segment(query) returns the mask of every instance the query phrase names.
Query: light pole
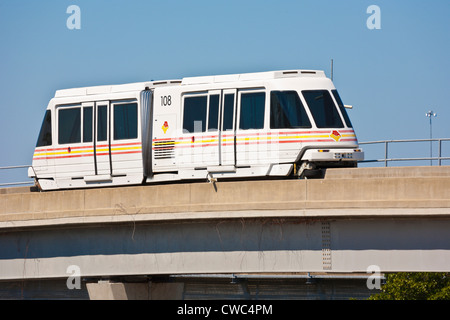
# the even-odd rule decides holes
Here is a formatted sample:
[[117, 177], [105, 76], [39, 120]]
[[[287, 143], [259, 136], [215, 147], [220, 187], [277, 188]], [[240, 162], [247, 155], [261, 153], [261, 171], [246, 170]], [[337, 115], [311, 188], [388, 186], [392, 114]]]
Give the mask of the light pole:
[[426, 113], [427, 118], [428, 117], [429, 117], [430, 125], [430, 164], [432, 167], [432, 139], [432, 117], [436, 117], [438, 115], [431, 110]]

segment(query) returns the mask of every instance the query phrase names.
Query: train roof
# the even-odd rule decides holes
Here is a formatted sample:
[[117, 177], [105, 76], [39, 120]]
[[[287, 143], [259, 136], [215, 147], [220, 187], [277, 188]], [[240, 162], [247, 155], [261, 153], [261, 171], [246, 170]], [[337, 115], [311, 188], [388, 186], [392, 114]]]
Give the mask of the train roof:
[[325, 73], [320, 70], [283, 70], [279, 71], [275, 71], [263, 72], [251, 73], [235, 74], [225, 75], [209, 76], [193, 77], [183, 78], [182, 85], [198, 84], [231, 82], [240, 81], [248, 81], [265, 80], [282, 78], [303, 77], [325, 77]]
[[282, 70], [280, 71], [275, 71], [251, 73], [235, 74], [224, 75], [206, 76], [186, 77], [182, 79], [141, 82], [116, 85], [107, 85], [86, 87], [76, 88], [57, 90], [55, 94], [55, 98], [92, 95], [136, 91], [140, 91], [166, 85], [191, 85], [198, 84], [219, 83], [243, 81], [247, 81], [266, 80], [283, 78], [304, 77], [325, 77], [324, 71], [318, 70]]
[[107, 85], [86, 87], [76, 88], [57, 90], [55, 94], [55, 98], [66, 97], [80, 96], [93, 95], [113, 93], [117, 93], [135, 91], [140, 91], [152, 88], [158, 85], [168, 85], [181, 84], [181, 80], [168, 80], [164, 81], [154, 81], [133, 83], [116, 85]]

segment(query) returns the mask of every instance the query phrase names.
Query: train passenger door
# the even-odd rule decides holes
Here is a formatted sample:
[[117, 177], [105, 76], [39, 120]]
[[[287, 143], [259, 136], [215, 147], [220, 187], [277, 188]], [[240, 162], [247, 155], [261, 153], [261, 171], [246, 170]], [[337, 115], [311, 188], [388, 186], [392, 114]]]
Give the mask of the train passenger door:
[[268, 156], [267, 142], [266, 144], [267, 131], [264, 130], [265, 124], [266, 94], [264, 89], [246, 89], [244, 90], [240, 90], [238, 96], [238, 102], [236, 126], [237, 135], [239, 143], [236, 149], [237, 159], [237, 165], [242, 166], [250, 166], [265, 163]]
[[221, 90], [210, 90], [208, 93], [208, 104], [207, 129], [207, 134], [204, 146], [202, 152], [205, 163], [208, 167], [214, 167], [219, 165], [220, 161], [220, 155], [219, 151], [220, 141], [220, 121], [221, 99]]
[[187, 167], [192, 166], [199, 168], [205, 167], [212, 171], [222, 171], [221, 166], [235, 166], [235, 139], [236, 95], [237, 89], [225, 90], [212, 90], [207, 92], [191, 93], [184, 94], [183, 99], [183, 137], [179, 149], [178, 158], [180, 164]]
[[56, 151], [52, 157], [54, 161], [56, 178], [62, 187], [71, 186], [74, 180], [82, 179], [86, 176], [90, 176], [95, 174], [94, 166], [92, 158], [93, 152], [92, 132], [93, 124], [93, 104], [75, 104], [73, 105], [61, 105], [56, 107], [56, 126], [57, 130], [56, 139]]
[[[134, 100], [125, 100], [121, 101], [103, 101], [86, 104], [85, 108], [92, 108], [94, 112], [93, 119], [92, 138], [94, 175], [84, 179], [87, 181], [112, 181], [113, 177], [125, 177], [131, 175], [136, 176], [138, 184], [142, 179], [142, 150], [138, 132], [138, 103]], [[126, 179], [130, 181], [130, 177]]]
[[123, 100], [121, 101], [115, 101], [111, 102], [110, 109], [111, 114], [110, 119], [110, 141], [111, 172], [114, 177], [127, 177], [127, 181], [131, 181], [130, 175], [137, 179], [136, 182], [142, 182], [143, 170], [142, 145], [139, 133], [139, 123], [138, 119], [139, 113], [138, 102], [135, 100]]
[[83, 180], [88, 181], [111, 180], [111, 165], [110, 142], [110, 114], [109, 101], [102, 101], [100, 102], [90, 102], [82, 104], [83, 112], [83, 140], [85, 143], [89, 143], [92, 151], [92, 157], [88, 157], [85, 162], [89, 161], [91, 169], [85, 176]]
[[219, 140], [219, 164], [223, 166], [234, 166], [236, 163], [236, 101], [237, 89], [228, 89], [222, 91], [222, 98], [220, 123]]
[[110, 105], [108, 101], [95, 102], [95, 107], [94, 144], [94, 157], [95, 175], [99, 178], [110, 178], [112, 174], [111, 157], [110, 124]]

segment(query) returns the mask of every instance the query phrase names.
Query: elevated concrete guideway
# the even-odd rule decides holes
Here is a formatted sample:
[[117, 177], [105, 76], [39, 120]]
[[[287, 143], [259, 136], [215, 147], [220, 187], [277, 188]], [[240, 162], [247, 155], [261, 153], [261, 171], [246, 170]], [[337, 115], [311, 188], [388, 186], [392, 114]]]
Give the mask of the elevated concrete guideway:
[[324, 179], [303, 180], [221, 181], [214, 184], [205, 182], [46, 192], [29, 192], [25, 189], [4, 189], [0, 195], [0, 279], [19, 279], [68, 277], [68, 265], [79, 266], [82, 276], [95, 277], [118, 275], [190, 274], [195, 273], [366, 272], [369, 266], [377, 264], [382, 272], [397, 271], [450, 271], [450, 166], [440, 167], [409, 167], [329, 169]]
[[337, 216], [341, 217], [377, 215], [393, 215], [397, 212], [407, 211], [409, 216], [417, 214], [433, 215], [450, 214], [450, 172], [450, 166], [443, 167], [406, 167], [372, 168], [328, 169], [325, 179], [299, 180], [262, 180], [231, 182], [223, 180], [214, 184], [203, 182], [180, 184], [153, 185], [46, 192], [28, 192], [30, 188], [20, 188], [0, 189], [0, 228], [6, 228], [23, 226], [77, 223], [152, 220], [207, 219], [229, 217], [292, 216]]

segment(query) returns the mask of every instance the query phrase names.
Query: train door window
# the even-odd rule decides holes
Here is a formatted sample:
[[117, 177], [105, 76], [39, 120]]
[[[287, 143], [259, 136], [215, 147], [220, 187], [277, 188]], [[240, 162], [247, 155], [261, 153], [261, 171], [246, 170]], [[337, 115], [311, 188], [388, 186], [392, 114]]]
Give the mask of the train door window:
[[67, 108], [59, 109], [58, 114], [58, 140], [59, 144], [77, 143], [81, 143], [81, 107], [75, 108]]
[[137, 107], [137, 103], [129, 103], [125, 104], [114, 104], [114, 140], [131, 139], [136, 139], [138, 135], [138, 130], [137, 126], [138, 122]]
[[352, 128], [352, 124], [344, 106], [344, 105], [339, 95], [337, 90], [333, 90], [331, 91], [338, 105], [342, 115], [343, 115], [347, 127]]
[[336, 107], [328, 90], [305, 90], [307, 91], [302, 91], [302, 93], [310, 110], [312, 114], [317, 127], [320, 128], [343, 128], [344, 126]]
[[308, 117], [305, 109], [296, 91], [272, 91], [271, 94], [270, 119], [270, 128], [275, 129], [305, 128], [312, 128], [311, 123]]
[[209, 105], [208, 126], [208, 131], [217, 131], [219, 127], [218, 128], [219, 120], [219, 109], [220, 95], [210, 95], [209, 98]]
[[184, 102], [183, 128], [184, 132], [194, 133], [195, 132], [206, 132], [207, 106], [207, 95], [203, 96], [191, 96], [185, 97]]
[[51, 116], [51, 110], [47, 110], [45, 114], [41, 128], [38, 139], [36, 147], [39, 147], [52, 145], [52, 137]]
[[224, 98], [223, 111], [223, 120], [222, 129], [223, 131], [232, 130], [233, 128], [233, 121], [234, 105], [235, 95], [231, 93], [229, 94], [225, 94]]
[[93, 107], [84, 107], [83, 110], [83, 142], [92, 142], [92, 138], [93, 128], [92, 130], [93, 124]]
[[107, 131], [108, 114], [107, 105], [99, 105], [97, 111], [97, 141], [107, 141], [108, 138]]
[[254, 93], [242, 93], [241, 96], [240, 112], [240, 116], [239, 129], [260, 129], [264, 128], [265, 97], [265, 92], [256, 92]]

